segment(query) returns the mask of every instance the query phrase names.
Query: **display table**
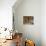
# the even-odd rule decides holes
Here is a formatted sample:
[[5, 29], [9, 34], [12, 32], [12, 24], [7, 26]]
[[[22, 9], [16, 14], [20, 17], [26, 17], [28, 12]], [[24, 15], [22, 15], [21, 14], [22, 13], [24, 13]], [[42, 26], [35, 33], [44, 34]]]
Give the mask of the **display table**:
[[0, 45], [1, 45], [7, 40], [5, 38], [0, 38]]

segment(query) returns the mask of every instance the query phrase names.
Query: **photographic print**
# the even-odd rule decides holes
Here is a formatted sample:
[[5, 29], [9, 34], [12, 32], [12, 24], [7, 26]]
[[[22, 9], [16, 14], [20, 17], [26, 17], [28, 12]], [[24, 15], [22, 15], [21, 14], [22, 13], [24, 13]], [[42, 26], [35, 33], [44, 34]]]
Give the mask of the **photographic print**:
[[23, 16], [23, 24], [34, 24], [34, 16]]

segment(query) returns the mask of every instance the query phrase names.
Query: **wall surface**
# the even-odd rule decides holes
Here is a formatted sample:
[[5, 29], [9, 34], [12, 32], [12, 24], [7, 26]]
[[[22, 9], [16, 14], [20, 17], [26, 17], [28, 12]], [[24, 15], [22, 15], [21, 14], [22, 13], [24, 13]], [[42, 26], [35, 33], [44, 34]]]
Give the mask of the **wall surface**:
[[42, 0], [41, 3], [41, 36], [42, 46], [46, 46], [46, 0]]
[[[14, 12], [14, 16], [15, 18], [14, 19], [15, 19], [15, 22], [14, 22], [15, 23], [15, 27], [18, 30], [18, 32], [22, 32], [23, 33], [24, 38], [31, 39], [35, 41], [36, 46], [41, 46], [41, 0], [23, 0], [22, 3], [20, 3], [20, 5], [17, 6], [17, 8], [15, 7], [15, 12]], [[28, 24], [27, 25], [23, 24], [23, 16], [34, 16], [34, 25], [28, 25]], [[16, 6], [16, 5], [15, 5]], [[16, 17], [17, 17], [17, 18]]]

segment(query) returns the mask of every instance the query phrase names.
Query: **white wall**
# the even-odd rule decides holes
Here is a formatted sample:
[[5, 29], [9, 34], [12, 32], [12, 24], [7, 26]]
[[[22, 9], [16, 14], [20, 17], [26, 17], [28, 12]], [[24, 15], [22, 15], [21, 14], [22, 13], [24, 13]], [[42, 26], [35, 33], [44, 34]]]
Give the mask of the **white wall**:
[[42, 0], [41, 3], [41, 37], [42, 39], [41, 38], [42, 42], [42, 46], [46, 46], [46, 0]]
[[12, 7], [16, 1], [17, 0], [0, 0], [0, 27], [6, 27], [10, 29], [12, 28]]
[[[23, 33], [25, 38], [28, 37], [26, 38], [31, 39], [35, 41], [36, 45], [37, 46], [42, 46], [40, 45], [41, 43], [41, 0], [23, 0], [23, 1], [20, 5], [19, 4], [17, 8], [15, 7], [16, 8], [15, 11], [14, 16], [15, 14], [15, 26], [18, 31]], [[34, 16], [34, 25], [24, 25], [23, 22], [23, 16]], [[17, 20], [16, 18], [17, 16]]]

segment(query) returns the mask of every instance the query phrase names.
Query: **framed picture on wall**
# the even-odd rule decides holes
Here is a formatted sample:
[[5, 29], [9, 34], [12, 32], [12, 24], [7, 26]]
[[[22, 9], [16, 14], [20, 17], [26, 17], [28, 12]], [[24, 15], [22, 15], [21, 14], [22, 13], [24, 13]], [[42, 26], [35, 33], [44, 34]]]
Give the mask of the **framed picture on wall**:
[[34, 24], [34, 16], [23, 16], [23, 24]]

